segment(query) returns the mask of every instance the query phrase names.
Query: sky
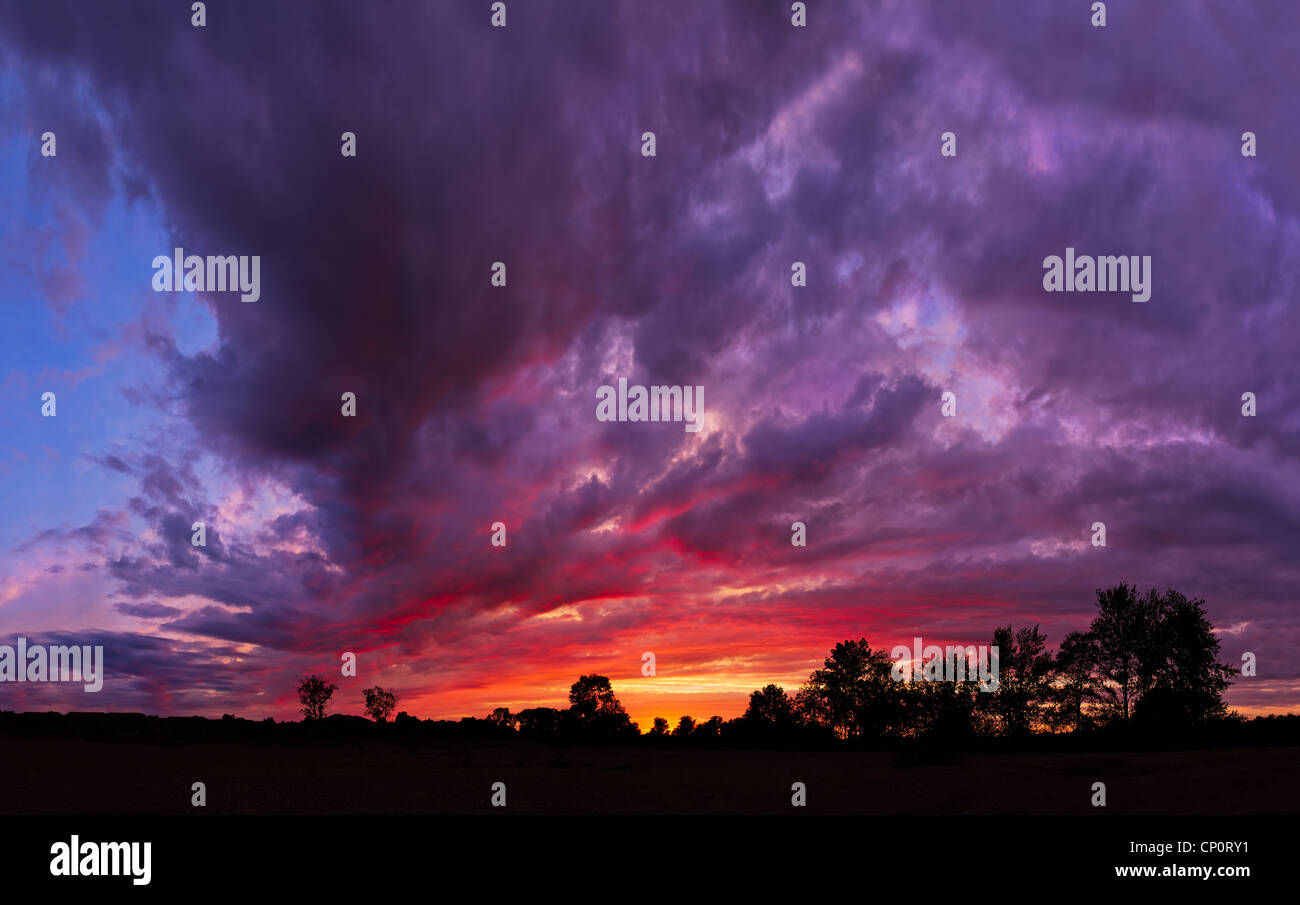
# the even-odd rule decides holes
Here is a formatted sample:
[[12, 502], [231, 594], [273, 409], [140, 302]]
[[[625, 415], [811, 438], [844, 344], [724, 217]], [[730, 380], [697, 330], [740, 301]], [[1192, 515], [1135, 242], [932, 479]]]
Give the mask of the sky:
[[[1300, 69], [1300, 6], [1109, 2], [1106, 28], [1091, 26], [1090, 3], [810, 2], [806, 28], [792, 27], [788, 2], [509, 2], [506, 28], [492, 28], [488, 2], [210, 2], [205, 27], [192, 26], [188, 3], [0, 2], [0, 642], [102, 644], [108, 678], [98, 695], [62, 684], [0, 684], [0, 707], [295, 718], [297, 679], [316, 672], [339, 684], [332, 711], [362, 713], [362, 687], [392, 688], [409, 714], [442, 719], [566, 703], [578, 675], [603, 673], [644, 731], [654, 717], [740, 715], [752, 690], [773, 682], [793, 692], [838, 641], [988, 644], [997, 625], [1041, 625], [1051, 646], [1092, 619], [1097, 589], [1127, 582], [1204, 599], [1228, 664], [1255, 653], [1259, 675], [1237, 681], [1226, 699], [1247, 715], [1300, 707], [1300, 617], [1295, 596], [1300, 515], [1297, 265], [1300, 261], [1300, 127], [1292, 103]], [[259, 255], [262, 295], [153, 291], [152, 259], [179, 247], [195, 255]], [[1044, 292], [1044, 258], [1077, 253], [1151, 256], [1151, 295]], [[703, 427], [597, 420], [597, 390], [628, 384], [703, 386]], [[342, 653], [357, 654], [358, 676], [340, 676]], [[56, 133], [57, 156], [41, 156], [43, 132]], [[42, 393], [56, 393], [57, 415], [42, 417]], [[206, 523], [207, 546], [191, 545], [194, 521]], [[342, 416], [342, 393], [356, 393], [356, 417]], [[342, 132], [356, 134], [356, 157], [341, 154]], [[792, 286], [792, 263], [806, 264], [807, 286]], [[1256, 394], [1257, 415], [1242, 416], [1242, 393]], [[1244, 131], [1256, 133], [1257, 156], [1242, 155]], [[493, 522], [506, 524], [506, 546], [491, 545]]]

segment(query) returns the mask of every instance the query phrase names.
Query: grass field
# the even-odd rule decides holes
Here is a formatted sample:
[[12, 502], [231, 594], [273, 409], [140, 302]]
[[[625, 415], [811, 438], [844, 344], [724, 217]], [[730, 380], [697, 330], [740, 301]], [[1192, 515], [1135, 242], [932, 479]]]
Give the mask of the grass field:
[[[913, 763], [904, 755], [886, 751], [786, 751], [718, 749], [572, 748], [516, 741], [450, 741], [413, 744], [336, 740], [290, 743], [217, 742], [187, 743], [6, 738], [0, 744], [0, 812], [50, 814], [257, 813], [270, 814], [407, 813], [636, 813], [1059, 814], [1292, 814], [1300, 812], [1300, 748], [1280, 747], [1113, 753], [969, 753], [945, 763]], [[507, 784], [507, 808], [490, 807], [491, 785], [498, 780]], [[807, 810], [791, 807], [791, 783], [807, 784]], [[1107, 808], [1091, 807], [1092, 783], [1106, 783]], [[206, 783], [207, 808], [191, 806], [191, 785]]]

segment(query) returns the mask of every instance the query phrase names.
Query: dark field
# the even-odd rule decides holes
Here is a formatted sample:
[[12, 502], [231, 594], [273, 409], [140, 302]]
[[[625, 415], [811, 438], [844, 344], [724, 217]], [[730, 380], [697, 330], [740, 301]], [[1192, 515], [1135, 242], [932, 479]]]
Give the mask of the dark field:
[[[404, 813], [599, 813], [1086, 814], [1300, 814], [1300, 748], [1278, 747], [1112, 753], [971, 753], [954, 757], [951, 763], [911, 763], [908, 754], [885, 751], [785, 751], [712, 749], [582, 748], [493, 740], [407, 744], [363, 741], [159, 743], [11, 737], [0, 739], [0, 813], [77, 814], [252, 813], [269, 814]], [[498, 780], [507, 783], [507, 808], [490, 808], [490, 785]], [[808, 786], [808, 808], [792, 808], [790, 786], [797, 780]], [[1107, 784], [1107, 808], [1089, 805], [1094, 781]], [[207, 808], [191, 807], [191, 784], [206, 783]]]

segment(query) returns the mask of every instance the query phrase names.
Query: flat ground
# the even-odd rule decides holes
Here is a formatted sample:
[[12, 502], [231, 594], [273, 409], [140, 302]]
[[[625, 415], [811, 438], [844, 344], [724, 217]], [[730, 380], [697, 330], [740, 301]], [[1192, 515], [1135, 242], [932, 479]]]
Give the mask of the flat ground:
[[[893, 752], [561, 748], [513, 741], [454, 741], [408, 744], [326, 740], [300, 743], [176, 743], [0, 738], [0, 814], [143, 814], [196, 813], [190, 803], [192, 782], [207, 784], [207, 813], [315, 814], [360, 813], [488, 813], [492, 782], [506, 782], [509, 813], [790, 813], [791, 783], [802, 780], [808, 788], [808, 812], [860, 814], [1300, 814], [1300, 749], [1292, 747], [1127, 753], [965, 753], [951, 763], [910, 765]], [[1106, 783], [1108, 806], [1104, 811], [1089, 804], [1093, 781]]]

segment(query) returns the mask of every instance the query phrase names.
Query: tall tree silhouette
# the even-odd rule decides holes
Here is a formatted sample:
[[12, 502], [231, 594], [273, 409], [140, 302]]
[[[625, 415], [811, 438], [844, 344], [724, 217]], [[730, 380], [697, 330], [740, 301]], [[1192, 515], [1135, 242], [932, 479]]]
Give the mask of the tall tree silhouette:
[[1098, 676], [1107, 683], [1099, 687], [1098, 694], [1114, 717], [1124, 722], [1129, 721], [1134, 703], [1153, 685], [1158, 662], [1156, 627], [1159, 621], [1159, 599], [1154, 590], [1140, 597], [1135, 586], [1122, 584], [1111, 588], [1097, 591], [1098, 613], [1090, 625], [1089, 632], [1096, 644]]
[[1133, 716], [1137, 722], [1180, 728], [1197, 725], [1224, 716], [1227, 710], [1222, 697], [1237, 670], [1218, 661], [1220, 645], [1206, 616], [1203, 600], [1191, 600], [1171, 588], [1160, 598], [1157, 612], [1158, 620], [1153, 632], [1154, 681], [1138, 703]]
[[995, 629], [992, 643], [998, 649], [999, 679], [996, 691], [983, 697], [981, 701], [992, 714], [999, 732], [1004, 735], [1015, 736], [1027, 734], [1040, 722], [1042, 710], [1051, 697], [1052, 656], [1046, 651], [1046, 639], [1037, 625], [1013, 631], [1011, 625]]
[[1065, 636], [1055, 657], [1053, 706], [1048, 716], [1049, 723], [1055, 728], [1068, 728], [1077, 733], [1085, 724], [1085, 707], [1096, 701], [1100, 681], [1096, 674], [1098, 652], [1096, 639], [1088, 632], [1072, 631]]
[[307, 720], [319, 719], [324, 717], [326, 707], [333, 693], [337, 689], [337, 685], [325, 682], [319, 675], [312, 675], [302, 679], [297, 691], [302, 707], [301, 711]]

